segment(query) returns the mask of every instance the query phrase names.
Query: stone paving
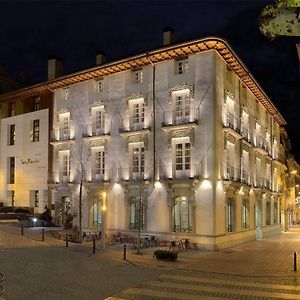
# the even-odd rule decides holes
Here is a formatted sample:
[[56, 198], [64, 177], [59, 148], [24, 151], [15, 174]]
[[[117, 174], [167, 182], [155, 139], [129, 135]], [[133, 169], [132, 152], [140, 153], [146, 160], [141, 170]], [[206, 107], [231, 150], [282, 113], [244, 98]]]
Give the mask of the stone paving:
[[82, 245], [70, 243], [70, 247], [66, 249], [64, 241], [53, 239], [49, 233], [45, 233], [45, 241], [41, 242], [41, 228], [24, 229], [25, 236], [21, 236], [19, 227], [0, 224], [0, 270], [6, 277], [3, 284], [6, 290], [4, 299], [104, 299], [108, 297], [112, 299], [259, 299], [300, 299], [300, 272], [293, 272], [293, 251], [300, 251], [300, 227], [294, 227], [287, 233], [258, 241], [251, 242], [232, 248], [216, 252], [200, 250], [193, 250], [181, 253], [177, 262], [157, 261], [152, 256], [154, 248], [143, 249], [143, 255], [137, 255], [133, 249], [129, 249], [127, 253], [127, 261], [123, 261], [123, 245], [107, 245], [105, 250], [100, 249], [101, 243], [97, 242], [96, 254], [92, 254], [91, 242]]

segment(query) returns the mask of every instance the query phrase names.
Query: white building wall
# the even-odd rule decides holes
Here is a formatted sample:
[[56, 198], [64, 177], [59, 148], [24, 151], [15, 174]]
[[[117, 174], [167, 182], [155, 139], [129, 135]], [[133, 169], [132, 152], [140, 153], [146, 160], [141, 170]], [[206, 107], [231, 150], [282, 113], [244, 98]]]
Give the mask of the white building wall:
[[[48, 205], [48, 185], [47, 181], [48, 177], [48, 154], [49, 110], [45, 109], [13, 117], [7, 118], [1, 120], [1, 158], [0, 162], [1, 174], [1, 201], [6, 205], [11, 205], [11, 199], [9, 199], [9, 191], [15, 191], [15, 206], [34, 207], [34, 201], [32, 191], [39, 190], [39, 206], [34, 209], [35, 212], [43, 212], [46, 205]], [[15, 184], [8, 184], [9, 167], [8, 160], [9, 157], [15, 157]], [[32, 142], [32, 132], [33, 120], [39, 120], [40, 132], [38, 142]], [[15, 145], [9, 145], [9, 125], [15, 124]]]

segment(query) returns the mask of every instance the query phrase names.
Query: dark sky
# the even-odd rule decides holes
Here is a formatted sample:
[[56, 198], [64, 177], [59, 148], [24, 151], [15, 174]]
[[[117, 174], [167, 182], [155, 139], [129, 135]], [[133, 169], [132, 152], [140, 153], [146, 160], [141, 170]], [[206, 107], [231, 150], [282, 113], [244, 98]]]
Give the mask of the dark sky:
[[49, 56], [56, 55], [63, 60], [65, 74], [95, 66], [95, 56], [98, 51], [104, 51], [109, 61], [126, 57], [160, 47], [162, 43], [162, 31], [164, 27], [171, 26], [175, 31], [175, 43], [214, 35], [224, 38], [228, 41], [266, 92], [285, 118], [288, 124], [287, 128], [292, 142], [292, 151], [300, 163], [300, 128], [298, 120], [300, 120], [300, 88], [299, 65], [295, 45], [300, 39], [295, 37], [280, 37], [271, 42], [260, 33], [258, 20], [261, 9], [268, 4], [274, 4], [275, 1], [254, 0], [224, 1], [170, 1], [50, 1], [46, 2], [36, 1], [18, 1], [0, 2], [0, 64], [4, 64], [9, 74], [15, 75], [20, 71], [25, 71], [31, 83], [45, 81], [47, 72], [47, 60]]

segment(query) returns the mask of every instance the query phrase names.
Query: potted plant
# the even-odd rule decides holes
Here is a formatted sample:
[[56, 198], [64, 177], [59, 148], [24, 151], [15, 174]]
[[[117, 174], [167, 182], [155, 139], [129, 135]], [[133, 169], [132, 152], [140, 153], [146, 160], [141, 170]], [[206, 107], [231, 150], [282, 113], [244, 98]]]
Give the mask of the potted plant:
[[156, 257], [157, 260], [167, 260], [176, 261], [178, 257], [178, 253], [175, 251], [167, 250], [163, 250], [159, 249], [155, 251], [154, 250], [153, 257]]

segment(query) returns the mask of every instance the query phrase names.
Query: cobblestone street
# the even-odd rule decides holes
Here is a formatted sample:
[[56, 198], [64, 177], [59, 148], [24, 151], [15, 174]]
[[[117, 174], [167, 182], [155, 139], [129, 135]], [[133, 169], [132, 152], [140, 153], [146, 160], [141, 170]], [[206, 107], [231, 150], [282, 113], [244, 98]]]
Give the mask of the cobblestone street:
[[41, 228], [25, 229], [25, 236], [20, 236], [20, 228], [1, 224], [0, 229], [0, 250], [1, 256], [0, 271], [6, 276], [3, 285], [6, 291], [4, 295], [5, 299], [118, 299], [296, 299], [300, 299], [300, 276], [293, 271], [293, 251], [300, 251], [300, 228], [296, 227], [291, 229], [288, 233], [216, 252], [212, 252], [201, 250], [193, 250], [181, 253], [177, 262], [157, 261], [152, 256], [154, 248], [143, 249], [143, 255], [137, 256], [134, 250], [129, 248], [127, 255], [127, 261], [123, 261], [123, 245], [107, 245], [106, 250], [100, 249], [100, 242], [97, 243], [96, 254], [92, 254], [91, 242], [80, 245], [71, 243], [67, 249], [63, 241], [54, 239], [47, 232], [43, 243], [41, 239]]

